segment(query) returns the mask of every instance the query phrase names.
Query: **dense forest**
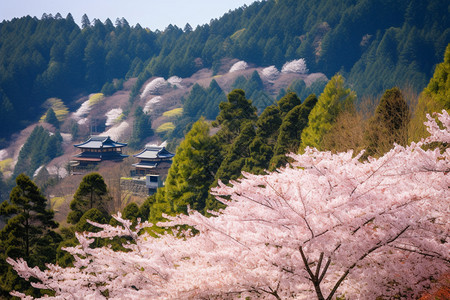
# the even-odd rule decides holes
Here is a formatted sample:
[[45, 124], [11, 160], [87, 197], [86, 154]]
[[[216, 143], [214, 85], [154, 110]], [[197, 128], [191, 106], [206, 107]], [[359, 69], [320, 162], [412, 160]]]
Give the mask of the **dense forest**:
[[189, 76], [198, 70], [205, 67], [219, 71], [222, 58], [236, 58], [255, 65], [266, 66], [274, 65], [279, 68], [287, 61], [305, 57], [310, 72], [324, 72], [330, 79], [337, 71], [345, 76], [358, 95], [378, 95], [395, 85], [404, 86], [410, 85], [418, 92], [424, 88], [450, 39], [449, 9], [443, 1], [341, 1], [337, 6], [334, 1], [326, 0], [313, 3], [306, 1], [260, 1], [229, 12], [220, 18], [194, 29], [187, 23], [184, 29], [170, 25], [163, 31], [152, 31], [137, 24], [131, 27], [125, 19], [117, 19], [114, 24], [108, 19], [103, 22], [97, 19], [91, 21], [85, 14], [82, 19], [82, 28], [78, 27], [70, 14], [63, 18], [59, 13], [54, 16], [44, 14], [41, 19], [26, 17], [0, 23], [0, 137], [3, 141], [16, 131], [35, 121], [45, 109], [41, 106], [48, 97], [61, 97], [69, 108], [73, 108], [73, 101], [78, 96], [100, 91], [111, 92], [112, 80], [139, 76], [132, 96], [137, 95], [142, 84], [151, 76]]
[[[183, 29], [170, 25], [163, 31], [152, 31], [122, 19], [101, 21], [83, 16], [81, 29], [70, 16], [44, 14], [41, 19], [27, 17], [0, 22], [0, 149], [8, 143], [11, 135], [40, 119], [45, 122], [32, 128], [22, 147], [10, 179], [3, 180], [0, 168], [0, 298], [8, 298], [12, 289], [36, 297], [70, 295], [76, 282], [76, 292], [101, 299], [132, 294], [150, 298], [174, 298], [179, 292], [175, 284], [164, 285], [186, 273], [186, 297], [251, 297], [296, 297], [306, 291], [292, 283], [307, 277], [305, 286], [322, 300], [323, 274], [343, 264], [341, 279], [331, 291], [339, 297], [352, 296], [352, 284], [374, 298], [388, 294], [394, 298], [411, 298], [448, 279], [448, 241], [445, 211], [449, 204], [441, 201], [448, 196], [450, 81], [450, 7], [443, 0], [322, 1], [266, 0], [242, 7], [195, 29], [188, 24]], [[78, 122], [61, 134], [61, 115], [75, 110], [82, 95], [91, 103], [101, 103], [105, 95], [115, 94], [129, 78], [134, 78], [127, 109], [118, 118], [133, 116], [128, 143], [131, 149], [140, 149], [145, 139], [157, 133], [176, 151], [164, 185], [142, 202], [122, 206], [121, 215], [113, 217], [117, 209], [111, 186], [98, 172], [85, 174], [73, 195], [60, 225], [43, 190], [51, 184], [46, 168], [38, 168], [63, 153], [63, 135], [78, 136]], [[195, 82], [187, 89], [172, 117], [171, 129], [159, 133], [142, 103], [148, 87], [163, 82], [170, 91], [180, 88], [164, 79], [173, 76], [188, 77], [207, 67], [213, 75], [220, 74], [226, 61], [236, 60], [257, 67], [283, 67], [286, 62], [303, 58], [309, 72], [324, 73], [329, 80], [318, 80], [309, 85], [297, 78], [275, 96], [266, 90], [259, 71], [236, 77], [227, 92], [218, 85], [219, 75], [203, 86]], [[222, 268], [201, 276], [188, 267], [191, 261], [204, 271], [217, 264]], [[426, 114], [441, 113], [438, 124], [430, 116], [431, 138], [424, 125]], [[202, 288], [191, 287], [192, 275], [205, 277]], [[398, 263], [409, 270], [401, 276], [388, 270]], [[27, 267], [45, 269], [47, 263], [58, 265], [45, 274]], [[167, 267], [167, 257], [179, 250], [180, 257], [173, 256], [173, 266]], [[387, 269], [386, 280], [377, 272], [380, 265]], [[241, 273], [251, 275], [233, 282]], [[264, 281], [273, 275], [277, 284]], [[139, 221], [149, 221], [144, 230]], [[221, 246], [232, 251], [221, 254]], [[152, 256], [148, 264], [145, 248]], [[394, 263], [384, 260], [394, 255]], [[107, 260], [105, 253], [118, 259]], [[137, 273], [136, 278], [120, 280]], [[154, 244], [145, 243], [158, 236]], [[152, 280], [146, 280], [150, 268]], [[434, 217], [425, 216], [431, 210]]]
[[[148, 288], [148, 280], [110, 283], [112, 273], [121, 272], [135, 250], [139, 256], [120, 278], [134, 274], [138, 260], [140, 273], [148, 271], [141, 264], [155, 261], [154, 249], [150, 259], [140, 251], [150, 237], [143, 232], [159, 237], [153, 242], [163, 241], [164, 256], [174, 250], [170, 247], [180, 241], [187, 243], [194, 241], [191, 229], [178, 231], [188, 224], [206, 232], [206, 243], [210, 243], [209, 234], [219, 234], [212, 243], [237, 244], [248, 252], [245, 245], [253, 240], [257, 228], [245, 225], [256, 221], [259, 228], [268, 221], [270, 233], [263, 233], [262, 243], [264, 250], [277, 235], [273, 233], [274, 226], [290, 231], [292, 225], [303, 229], [307, 238], [319, 221], [329, 223], [330, 212], [327, 208], [322, 219], [303, 226], [295, 225], [303, 216], [291, 206], [305, 201], [289, 194], [292, 188], [305, 188], [289, 181], [293, 178], [282, 173], [302, 170], [318, 177], [304, 186], [318, 185], [303, 196], [311, 199], [310, 206], [338, 192], [337, 199], [362, 199], [369, 193], [377, 203], [361, 203], [361, 209], [367, 211], [387, 204], [385, 209], [359, 221], [361, 226], [385, 220], [400, 224], [408, 224], [397, 236], [383, 243], [371, 235], [361, 234], [367, 239], [344, 256], [350, 258], [355, 248], [366, 248], [357, 262], [361, 261], [373, 251], [383, 247], [387, 248], [385, 256], [397, 255], [403, 265], [411, 253], [419, 253], [424, 262], [416, 258], [408, 262], [408, 269], [433, 263], [432, 273], [417, 272], [426, 280], [444, 274], [448, 267], [448, 247], [445, 237], [433, 238], [439, 246], [432, 252], [405, 249], [402, 242], [392, 248], [388, 246], [418, 221], [419, 227], [410, 230], [415, 240], [417, 230], [423, 230], [423, 220], [411, 222], [411, 211], [413, 204], [433, 201], [434, 217], [443, 213], [442, 201], [448, 194], [448, 148], [449, 134], [432, 120], [433, 135], [427, 144], [408, 144], [426, 137], [417, 127], [426, 113], [450, 110], [449, 85], [450, 46], [447, 46], [444, 58], [419, 98], [415, 114], [411, 113], [403, 91], [396, 87], [385, 91], [372, 115], [365, 120], [355, 108], [357, 94], [345, 85], [345, 78], [339, 74], [332, 77], [318, 98], [314, 93], [302, 101], [294, 92], [290, 92], [259, 114], [242, 89], [236, 89], [227, 95], [227, 100], [220, 103], [217, 118], [210, 124], [202, 117], [194, 124], [178, 147], [164, 187], [140, 205], [131, 202], [123, 210], [121, 215], [113, 217], [112, 199], [105, 181], [99, 173], [91, 173], [84, 176], [71, 201], [66, 225], [57, 228], [53, 210], [47, 209], [47, 201], [38, 188], [25, 174], [18, 175], [9, 199], [0, 205], [0, 214], [8, 222], [0, 232], [0, 265], [1, 275], [0, 296], [7, 297], [11, 289], [37, 297], [70, 294], [73, 280], [79, 280], [79, 276], [72, 277], [64, 270], [79, 271], [91, 279], [79, 286], [86, 295], [100, 292], [90, 284], [97, 279], [108, 288], [96, 296], [107, 299], [114, 293], [143, 293], [152, 298], [162, 297]], [[396, 284], [377, 279], [377, 288], [365, 292], [373, 295], [390, 294], [396, 296], [422, 294], [428, 286], [417, 286], [405, 277], [396, 277]], [[220, 218], [234, 212], [244, 215], [243, 220], [230, 217], [245, 229], [240, 234], [251, 234], [253, 238], [235, 239], [223, 233], [237, 227], [222, 225]], [[39, 267], [44, 270], [44, 262], [58, 264], [48, 274], [61, 272], [68, 281], [59, 279], [57, 285], [33, 285], [20, 277], [34, 276], [43, 282], [52, 282], [54, 277], [29, 268]], [[261, 205], [266, 211], [255, 219], [246, 217], [254, 210], [221, 210], [227, 204], [233, 206], [248, 202], [252, 205]], [[264, 289], [254, 291], [254, 281], [249, 282], [249, 292], [261, 296], [262, 292], [277, 296], [289, 288], [296, 279], [286, 276], [287, 286], [268, 292]], [[344, 168], [335, 172], [347, 180], [330, 182], [335, 175], [323, 178], [325, 172], [332, 172], [344, 161]], [[424, 169], [417, 171], [404, 163], [410, 152], [412, 165], [425, 158]], [[355, 178], [346, 173], [359, 167], [364, 169], [357, 187], [353, 187]], [[197, 286], [193, 289], [206, 295], [228, 293]], [[36, 127], [32, 134], [36, 140], [49, 136], [42, 127]], [[341, 285], [347, 289], [345, 278], [356, 265], [352, 265], [338, 282], [331, 294]], [[368, 190], [354, 196], [355, 190], [374, 179]], [[104, 268], [91, 268], [92, 264], [108, 265], [107, 277], [99, 277]], [[127, 256], [108, 262], [104, 257], [104, 251], [113, 251], [107, 255]], [[433, 195], [418, 201], [425, 188], [433, 188]], [[309, 168], [296, 164], [295, 159], [303, 158], [303, 164], [313, 161], [314, 166]], [[439, 177], [440, 183], [430, 185], [427, 173]], [[219, 202], [210, 191], [226, 190]], [[369, 232], [392, 232], [375, 224]], [[350, 224], [349, 238], [354, 244], [356, 229]], [[149, 220], [146, 231], [137, 226], [139, 220]], [[396, 215], [392, 220], [383, 216], [393, 207]], [[211, 253], [212, 246], [203, 242], [193, 248], [205, 245], [204, 253]], [[347, 221], [352, 223], [366, 214], [357, 213]], [[281, 245], [276, 241], [274, 249], [288, 249], [290, 243]], [[198, 255], [190, 252], [191, 257], [181, 256], [180, 261], [189, 261]], [[282, 267], [278, 270], [283, 277], [293, 272]], [[206, 257], [197, 262], [206, 264], [201, 270], [211, 266]], [[342, 246], [342, 235], [338, 236], [336, 252]], [[215, 279], [207, 283], [222, 286], [222, 280]], [[219, 255], [218, 262], [223, 263], [223, 255], [217, 250], [212, 255]], [[391, 181], [394, 176], [405, 179], [406, 183], [398, 184], [399, 180]], [[331, 230], [325, 230], [321, 235], [343, 227], [340, 223]], [[261, 193], [262, 200], [254, 200], [255, 192]], [[363, 273], [371, 279], [376, 270]], [[397, 193], [399, 188], [406, 189], [400, 198]], [[450, 125], [448, 119], [440, 118], [445, 126]], [[417, 187], [420, 176], [425, 176], [421, 186]], [[400, 221], [396, 216], [407, 207]], [[431, 167], [431, 156], [435, 157], [436, 166]], [[265, 174], [279, 179], [268, 181]], [[372, 262], [358, 268], [374, 267]], [[325, 187], [329, 191], [321, 195], [320, 189]], [[230, 193], [237, 200], [228, 202]], [[126, 228], [110, 227], [122, 223]], [[22, 265], [20, 258], [26, 259], [28, 265]], [[219, 128], [213, 135], [210, 131], [212, 127]], [[315, 281], [317, 276], [310, 271], [309, 275]], [[413, 187], [419, 192], [408, 195]], [[292, 152], [304, 153], [293, 158]], [[261, 254], [256, 254], [257, 260], [261, 264]], [[379, 176], [386, 177], [380, 186]], [[304, 242], [316, 239], [314, 234]], [[233, 192], [235, 186], [245, 188]], [[442, 225], [433, 219], [430, 224]], [[436, 151], [424, 149], [437, 146]], [[274, 266], [267, 257], [264, 262]], [[249, 267], [239, 271], [252, 272]], [[191, 283], [192, 270], [187, 273]], [[224, 281], [234, 287], [234, 281]], [[404, 167], [397, 175], [394, 170]], [[425, 211], [420, 204], [418, 213]], [[168, 218], [172, 221], [161, 227]], [[328, 159], [338, 160], [333, 165]], [[291, 217], [294, 223], [285, 223]], [[354, 205], [345, 201], [341, 205]], [[270, 221], [272, 211], [277, 212]], [[305, 269], [309, 265], [304, 257]], [[231, 275], [237, 271], [231, 268]], [[114, 266], [119, 260], [120, 267]]]

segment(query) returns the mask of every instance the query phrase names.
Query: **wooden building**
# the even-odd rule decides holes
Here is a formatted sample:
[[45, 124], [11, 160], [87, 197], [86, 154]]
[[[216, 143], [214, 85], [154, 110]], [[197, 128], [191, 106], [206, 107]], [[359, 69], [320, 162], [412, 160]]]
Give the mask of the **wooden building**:
[[139, 159], [139, 162], [132, 165], [135, 169], [131, 171], [132, 178], [126, 180], [121, 178], [121, 187], [128, 190], [136, 190], [136, 186], [142, 186], [146, 195], [151, 195], [155, 193], [159, 187], [162, 187], [166, 178], [170, 167], [172, 163], [172, 159], [175, 155], [166, 150], [164, 146], [146, 146], [144, 150], [133, 156]]
[[94, 164], [98, 164], [99, 162], [107, 160], [110, 161], [120, 161], [129, 156], [122, 154], [122, 149], [127, 146], [127, 144], [114, 141], [108, 136], [91, 136], [88, 140], [80, 144], [76, 144], [75, 147], [81, 150], [81, 152], [73, 157], [74, 167], [79, 166], [86, 166]]
[[133, 165], [135, 168], [133, 176], [158, 175], [167, 175], [168, 171], [172, 163], [172, 159], [175, 155], [166, 150], [165, 147], [157, 146], [146, 146], [144, 150], [137, 154], [133, 156], [139, 159], [139, 162]]

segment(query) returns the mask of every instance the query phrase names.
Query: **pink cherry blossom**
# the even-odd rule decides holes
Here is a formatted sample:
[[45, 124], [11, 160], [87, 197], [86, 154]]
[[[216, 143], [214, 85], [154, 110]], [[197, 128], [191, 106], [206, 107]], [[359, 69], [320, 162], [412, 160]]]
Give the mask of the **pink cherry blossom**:
[[[36, 287], [55, 290], [55, 299], [232, 299], [246, 297], [266, 299], [334, 299], [345, 294], [346, 299], [374, 299], [379, 296], [409, 299], [419, 297], [423, 291], [432, 287], [436, 279], [450, 271], [449, 221], [450, 215], [450, 149], [423, 150], [422, 146], [432, 141], [449, 141], [450, 117], [446, 111], [438, 115], [442, 128], [430, 117], [427, 125], [432, 137], [405, 147], [397, 145], [383, 157], [362, 162], [350, 151], [336, 154], [308, 148], [303, 155], [291, 154], [295, 161], [291, 166], [266, 175], [243, 174], [244, 178], [227, 185], [221, 184], [211, 192], [228, 207], [208, 218], [195, 211], [174, 217], [165, 216], [169, 221], [157, 225], [172, 228], [171, 233], [154, 237], [148, 233], [137, 234], [145, 228], [149, 232], [152, 224], [145, 222], [132, 229], [131, 222], [122, 218], [120, 214], [114, 217], [123, 225], [118, 227], [91, 223], [103, 229], [98, 233], [77, 233], [81, 245], [65, 249], [76, 258], [73, 269], [50, 265], [44, 271], [28, 267], [24, 260], [7, 260], [23, 278], [35, 277], [41, 282], [32, 284]], [[125, 245], [129, 252], [114, 251], [107, 247], [93, 249], [89, 246], [95, 238], [111, 238], [117, 236], [130, 236], [133, 241]], [[26, 295], [14, 292], [16, 296], [28, 299]], [[183, 228], [196, 228], [194, 232]]]

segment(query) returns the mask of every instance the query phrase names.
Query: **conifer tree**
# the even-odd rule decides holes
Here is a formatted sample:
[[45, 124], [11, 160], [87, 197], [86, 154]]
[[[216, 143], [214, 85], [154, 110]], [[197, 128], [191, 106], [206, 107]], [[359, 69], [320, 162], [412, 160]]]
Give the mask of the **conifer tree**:
[[187, 205], [198, 211], [202, 211], [205, 207], [205, 202], [208, 195], [209, 187], [213, 182], [221, 159], [220, 150], [215, 139], [209, 135], [209, 125], [202, 118], [194, 123], [191, 130], [187, 134], [185, 139], [178, 148], [171, 167], [168, 174], [165, 185], [165, 202], [170, 204], [173, 213], [187, 213]]
[[279, 167], [285, 165], [288, 161], [286, 154], [297, 151], [301, 141], [301, 135], [303, 130], [308, 124], [308, 118], [312, 110], [318, 101], [316, 95], [312, 94], [305, 99], [305, 101], [301, 104], [296, 106], [287, 113], [284, 118], [280, 127], [273, 156], [270, 161], [269, 166], [269, 170], [274, 170]]
[[59, 120], [58, 120], [54, 111], [52, 108], [49, 108], [46, 114], [45, 121], [47, 123], [51, 124], [56, 128], [58, 129], [59, 127]]
[[250, 149], [250, 145], [255, 137], [254, 122], [248, 121], [242, 125], [241, 130], [239, 136], [235, 138], [217, 172], [216, 177], [216, 182], [220, 180], [225, 183], [227, 183], [231, 180], [235, 180], [241, 175], [241, 171], [244, 166], [246, 161], [251, 155]]
[[289, 92], [280, 99], [277, 103], [283, 117], [290, 111], [295, 107], [301, 104], [301, 100], [298, 98], [297, 94], [293, 92]]
[[435, 112], [441, 112], [443, 109], [450, 110], [450, 43], [445, 50], [444, 61], [436, 66], [434, 74], [430, 80], [428, 85], [420, 96], [417, 106], [414, 112], [414, 116], [411, 120], [411, 140], [418, 141], [422, 138], [428, 135], [424, 125], [426, 118], [426, 113], [431, 114]]
[[259, 117], [256, 124], [255, 136], [249, 146], [249, 157], [245, 160], [245, 165], [241, 170], [255, 174], [263, 174], [269, 165], [269, 162], [273, 154], [273, 150], [277, 140], [278, 131], [282, 121], [281, 118], [281, 112], [277, 105], [271, 105], [266, 108]]
[[61, 237], [53, 231], [58, 225], [54, 220], [54, 211], [47, 208], [48, 205], [47, 200], [41, 193], [37, 186], [25, 174], [20, 174], [16, 179], [16, 185], [11, 191], [9, 201], [4, 201], [0, 206], [0, 215], [6, 218], [7, 223], [0, 233], [0, 279], [1, 295], [6, 297], [12, 289], [19, 289], [32, 291], [30, 285], [22, 279], [20, 279], [5, 261], [7, 257], [15, 258], [24, 257], [33, 266], [45, 267], [45, 263], [51, 263], [55, 262], [56, 254], [56, 247], [61, 240]]
[[244, 90], [237, 89], [229, 93], [227, 97], [228, 101], [220, 103], [219, 108], [220, 108], [220, 112], [212, 126], [219, 127], [220, 125], [220, 129], [216, 135], [218, 136], [220, 142], [224, 145], [228, 145], [232, 143], [234, 139], [240, 134], [241, 126], [248, 120], [257, 120], [256, 109], [252, 104], [252, 101], [247, 99]]
[[96, 173], [91, 173], [84, 176], [77, 190], [74, 195], [73, 199], [70, 204], [70, 208], [71, 210], [67, 218], [68, 223], [72, 224], [76, 224], [80, 219], [84, 213], [93, 208], [96, 208], [104, 213], [108, 212], [109, 201], [109, 197], [106, 184], [103, 178], [100, 174]]
[[138, 106], [135, 111], [134, 115], [135, 119], [133, 125], [133, 130], [131, 138], [129, 144], [130, 147], [136, 149], [140, 147], [145, 139], [153, 135], [153, 131], [151, 125], [152, 122], [150, 116], [143, 112], [142, 107]]
[[375, 111], [374, 115], [369, 121], [367, 130], [365, 133], [365, 139], [367, 142], [367, 147], [365, 156], [380, 156], [390, 150], [394, 145], [396, 143], [403, 146], [407, 144], [408, 140], [408, 127], [410, 119], [410, 113], [408, 105], [399, 88], [396, 87], [385, 91]]
[[325, 87], [323, 93], [319, 96], [318, 101], [310, 113], [308, 126], [302, 131], [300, 148], [300, 152], [308, 146], [317, 148], [318, 150], [322, 150], [322, 144], [323, 136], [328, 132], [329, 132], [335, 122], [337, 117], [342, 110], [353, 109], [353, 103], [356, 97], [355, 93], [349, 89], [346, 89], [344, 85], [344, 79], [342, 75], [339, 74], [332, 77]]

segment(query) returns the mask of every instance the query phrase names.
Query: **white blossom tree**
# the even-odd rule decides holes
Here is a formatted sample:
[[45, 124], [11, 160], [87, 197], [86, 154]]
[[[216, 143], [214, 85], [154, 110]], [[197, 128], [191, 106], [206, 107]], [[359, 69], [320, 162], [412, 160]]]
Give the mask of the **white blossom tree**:
[[[75, 257], [74, 267], [64, 269], [51, 264], [45, 271], [28, 267], [24, 260], [7, 260], [23, 278], [35, 277], [40, 282], [32, 283], [35, 287], [55, 290], [55, 299], [143, 299], [186, 299], [254, 297], [265, 299], [332, 299], [339, 295], [352, 299], [373, 299], [380, 297], [417, 298], [421, 292], [431, 287], [436, 279], [450, 271], [449, 223], [450, 149], [424, 150], [422, 146], [434, 141], [446, 142], [450, 140], [450, 117], [445, 110], [438, 116], [443, 128], [439, 127], [434, 119], [430, 118], [427, 125], [431, 135], [427, 140], [404, 147], [397, 145], [389, 152], [378, 159], [369, 158], [368, 162], [360, 162], [351, 151], [335, 154], [307, 148], [305, 154], [292, 156], [295, 160], [291, 167], [281, 169], [267, 175], [244, 174], [245, 178], [228, 186], [221, 184], [213, 192], [227, 207], [210, 219], [192, 210], [186, 215], [167, 217], [169, 221], [158, 225], [174, 228], [196, 228], [196, 235], [189, 230], [180, 230], [154, 238], [146, 233], [138, 236], [137, 231], [152, 224], [144, 223], [131, 230], [131, 222], [116, 216], [122, 227], [116, 227], [92, 223], [104, 229], [98, 233], [77, 233], [81, 246], [65, 249]], [[115, 252], [107, 247], [93, 249], [89, 247], [94, 238], [124, 236], [132, 236], [133, 242], [125, 245], [129, 252]], [[26, 299], [25, 295], [13, 291], [12, 294]]]
[[229, 73], [235, 72], [238, 71], [246, 70], [248, 68], [248, 64], [244, 61], [238, 61], [230, 68]]
[[310, 70], [308, 70], [306, 65], [306, 61], [304, 58], [300, 58], [300, 59], [287, 62], [283, 65], [281, 72], [284, 73], [294, 73], [305, 74]]
[[145, 87], [140, 97], [142, 99], [143, 99], [150, 95], [156, 95], [160, 94], [160, 93], [163, 88], [167, 86], [167, 83], [165, 79], [161, 77], [157, 77], [148, 83]]
[[268, 67], [267, 67], [262, 70], [262, 77], [270, 81], [276, 80], [279, 77], [280, 73], [277, 68], [273, 65]]

